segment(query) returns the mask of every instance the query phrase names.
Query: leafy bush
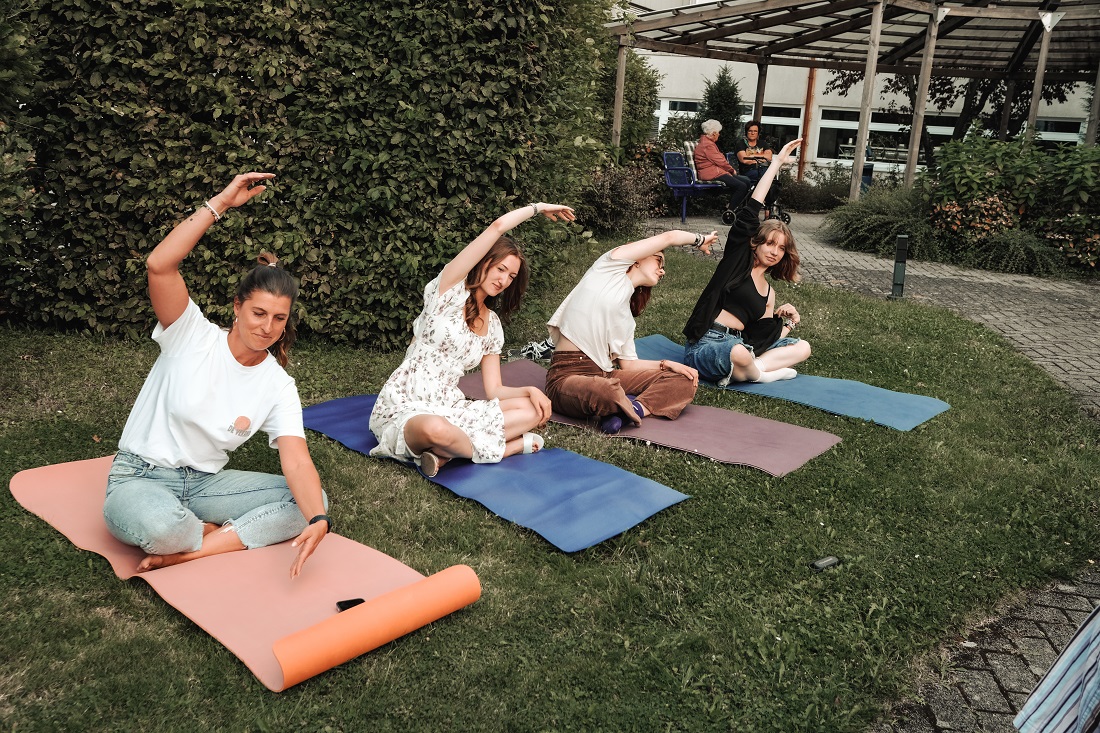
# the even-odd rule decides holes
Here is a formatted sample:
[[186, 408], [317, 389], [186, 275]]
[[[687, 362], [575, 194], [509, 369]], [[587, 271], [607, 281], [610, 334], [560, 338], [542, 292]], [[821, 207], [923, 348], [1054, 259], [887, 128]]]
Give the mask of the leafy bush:
[[1045, 227], [1040, 231], [1049, 245], [1058, 249], [1071, 263], [1096, 269], [1100, 253], [1100, 215], [1069, 214], [1064, 216], [1045, 220]]
[[[964, 140], [949, 143], [940, 148], [937, 170], [922, 177], [920, 184], [930, 205], [937, 236], [959, 252], [962, 259], [984, 261], [991, 256], [984, 243], [990, 238], [1018, 227], [1045, 239], [1049, 248], [1059, 249], [1070, 264], [1094, 268], [1100, 257], [1100, 235], [1096, 234], [1100, 219], [1100, 150], [1093, 146], [1060, 146], [1046, 149], [1022, 138], [1000, 143], [973, 129]], [[1025, 238], [1008, 237], [999, 241], [1029, 241]], [[1029, 260], [1006, 255], [1012, 263]], [[1010, 250], [1020, 252], [1014, 244]]]
[[[390, 346], [403, 344], [424, 283], [460, 247], [501, 212], [533, 200], [573, 200], [602, 153], [597, 80], [615, 72], [602, 62], [603, 4], [577, 0], [529, 4], [446, 0], [441, 4], [332, 3], [244, 4], [222, 0], [175, 4], [112, 3], [89, 10], [84, 0], [44, 0], [27, 13], [29, 32], [41, 57], [54, 60], [43, 68], [27, 107], [32, 182], [43, 199], [0, 250], [0, 311], [34, 324], [70, 324], [100, 332], [147, 333], [151, 317], [140, 260], [171, 227], [242, 170], [269, 170], [279, 175], [269, 193], [216, 225], [184, 265], [192, 296], [205, 310], [224, 312], [235, 281], [260, 248], [276, 252], [303, 283], [303, 327], [338, 341]], [[537, 269], [569, 229], [534, 224], [519, 230]]]
[[669, 119], [661, 129], [657, 137], [657, 146], [663, 151], [684, 151], [683, 142], [688, 141], [694, 141], [699, 139], [701, 132], [698, 122], [694, 116], [674, 116]]
[[1019, 224], [1019, 216], [999, 194], [991, 194], [963, 203], [953, 201], [946, 203], [938, 203], [933, 206], [931, 217], [934, 234], [946, 240], [956, 239], [969, 247], [981, 242], [996, 234], [1017, 228]]
[[963, 252], [959, 260], [960, 264], [987, 270], [1015, 273], [1042, 275], [1050, 275], [1063, 273], [1067, 270], [1065, 260], [1056, 249], [1049, 246], [1044, 239], [1031, 232], [1017, 229], [999, 231], [982, 238], [979, 245]]
[[799, 212], [812, 212], [829, 211], [845, 203], [848, 198], [850, 183], [851, 168], [834, 163], [832, 164], [808, 168], [802, 181], [794, 180], [786, 170], [781, 176], [782, 190], [779, 201], [785, 208]]
[[908, 255], [914, 258], [936, 260], [945, 257], [933, 235], [922, 197], [916, 190], [900, 187], [874, 186], [858, 199], [838, 207], [826, 216], [821, 233], [825, 240], [847, 250], [867, 252], [892, 258], [895, 253], [897, 236], [901, 234], [909, 235]]
[[608, 166], [597, 170], [593, 175], [590, 185], [581, 195], [575, 207], [578, 223], [600, 234], [615, 233], [636, 234], [666, 194], [662, 172], [649, 165], [631, 164], [620, 166]]

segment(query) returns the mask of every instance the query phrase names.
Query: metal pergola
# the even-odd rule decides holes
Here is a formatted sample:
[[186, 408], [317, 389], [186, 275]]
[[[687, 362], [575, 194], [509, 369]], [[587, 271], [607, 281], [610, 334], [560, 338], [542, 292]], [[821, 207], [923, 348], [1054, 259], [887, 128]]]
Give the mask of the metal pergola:
[[[610, 33], [620, 38], [612, 142], [617, 147], [621, 133], [622, 104], [627, 49], [638, 48], [702, 58], [757, 64], [756, 110], [762, 108], [768, 68], [772, 65], [863, 72], [864, 81], [850, 197], [857, 198], [867, 142], [877, 73], [912, 75], [919, 78], [905, 177], [907, 183], [913, 182], [930, 76], [1004, 79], [1008, 85], [1002, 127], [1006, 127], [1017, 83], [1033, 85], [1027, 128], [1029, 135], [1034, 131], [1043, 82], [1094, 82], [1100, 88], [1100, 3], [1081, 0], [1027, 2], [1022, 0], [973, 0], [948, 4], [922, 0], [718, 0], [714, 2], [640, 13], [606, 25]], [[1085, 144], [1095, 145], [1100, 94], [1094, 94], [1087, 127]]]

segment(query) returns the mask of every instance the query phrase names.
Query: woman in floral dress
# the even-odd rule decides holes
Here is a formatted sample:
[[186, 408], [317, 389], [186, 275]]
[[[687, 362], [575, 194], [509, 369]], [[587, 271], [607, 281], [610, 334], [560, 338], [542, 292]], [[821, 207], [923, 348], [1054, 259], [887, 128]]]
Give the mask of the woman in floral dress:
[[[503, 214], [471, 242], [424, 289], [424, 308], [413, 324], [413, 338], [402, 363], [382, 387], [370, 419], [370, 429], [380, 443], [370, 454], [416, 463], [427, 476], [434, 476], [445, 462], [455, 457], [470, 458], [476, 463], [494, 463], [511, 454], [536, 452], [544, 443], [541, 437], [529, 431], [546, 423], [551, 413], [550, 400], [536, 387], [503, 387], [500, 371], [500, 354], [504, 339], [500, 321], [518, 308], [528, 282], [527, 262], [515, 241], [505, 234], [517, 225], [541, 213], [553, 221], [574, 221], [574, 210], [564, 205], [537, 203]], [[466, 371], [480, 366], [487, 400], [467, 400], [457, 384]]]

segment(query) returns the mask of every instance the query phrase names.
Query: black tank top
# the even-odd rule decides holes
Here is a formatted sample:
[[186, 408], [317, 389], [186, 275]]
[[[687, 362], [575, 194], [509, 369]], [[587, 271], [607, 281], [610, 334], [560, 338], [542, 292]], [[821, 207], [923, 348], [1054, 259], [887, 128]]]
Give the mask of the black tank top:
[[766, 311], [768, 299], [771, 293], [771, 287], [769, 282], [767, 293], [762, 296], [758, 291], [752, 276], [746, 278], [734, 288], [725, 291], [722, 303], [722, 308], [740, 320], [746, 327], [752, 322], [761, 319]]

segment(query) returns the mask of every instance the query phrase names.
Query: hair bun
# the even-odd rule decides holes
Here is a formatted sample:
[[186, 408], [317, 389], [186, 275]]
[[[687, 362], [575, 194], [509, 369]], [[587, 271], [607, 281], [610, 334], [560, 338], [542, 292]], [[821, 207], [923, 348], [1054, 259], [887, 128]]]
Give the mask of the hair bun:
[[271, 253], [262, 250], [257, 258], [257, 262], [261, 265], [265, 265], [269, 267], [277, 267], [279, 263], [278, 257]]

